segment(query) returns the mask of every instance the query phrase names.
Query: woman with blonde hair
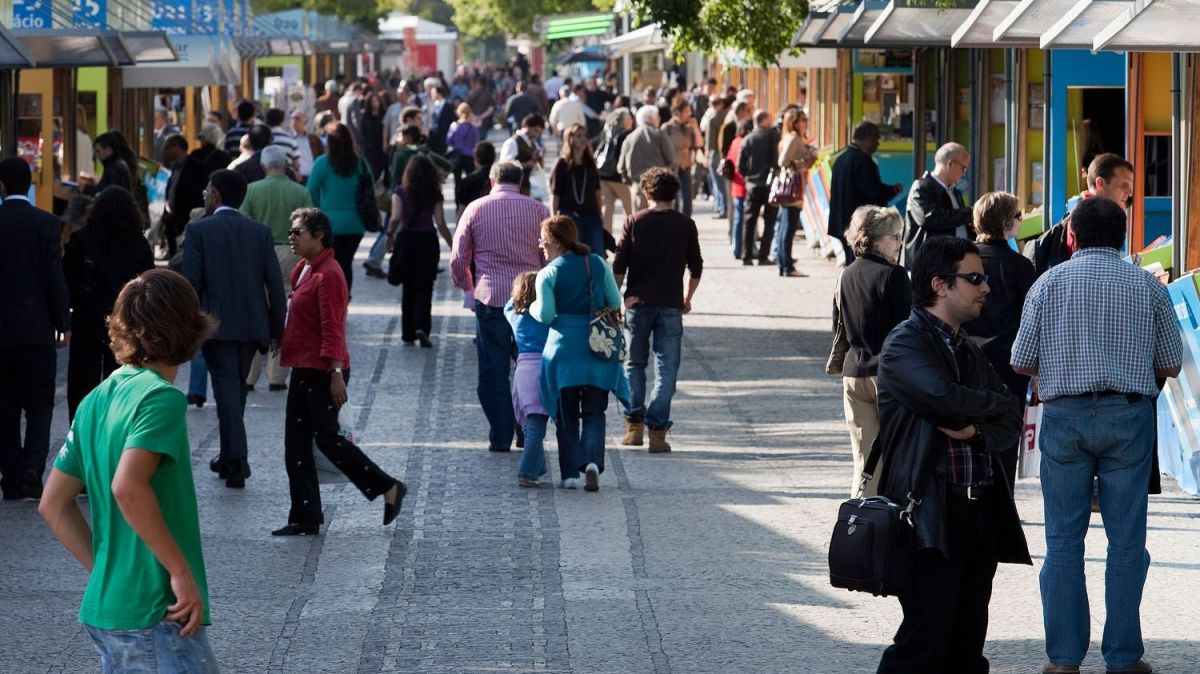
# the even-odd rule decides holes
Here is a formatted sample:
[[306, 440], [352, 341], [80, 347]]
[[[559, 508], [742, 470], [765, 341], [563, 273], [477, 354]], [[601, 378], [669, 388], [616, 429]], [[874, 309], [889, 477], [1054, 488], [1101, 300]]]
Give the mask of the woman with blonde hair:
[[456, 183], [476, 169], [473, 157], [475, 147], [479, 141], [479, 130], [471, 121], [471, 107], [465, 103], [461, 103], [456, 107], [457, 120], [451, 124], [445, 138], [454, 166], [453, 171]]
[[[522, 487], [539, 487], [539, 477], [547, 472], [544, 443], [548, 420], [547, 412], [541, 401], [542, 354], [549, 334], [549, 326], [534, 319], [529, 310], [536, 299], [536, 272], [528, 271], [520, 274], [514, 279], [511, 299], [504, 308], [505, 315], [511, 325], [518, 353], [517, 363], [512, 386], [513, 407], [516, 418], [524, 432], [524, 445], [518, 469], [518, 484]], [[560, 451], [560, 465], [565, 456]]]
[[605, 433], [605, 413], [610, 392], [627, 405], [629, 400], [629, 385], [618, 353], [612, 352], [601, 357], [590, 347], [591, 323], [598, 309], [620, 310], [622, 300], [610, 266], [579, 240], [575, 223], [565, 216], [553, 216], [541, 222], [541, 248], [548, 263], [536, 277], [536, 298], [530, 308], [530, 315], [550, 328], [542, 359], [541, 401], [548, 414], [556, 419], [562, 483], [563, 488], [576, 488], [583, 472], [587, 491], [598, 491], [598, 478], [604, 467]]
[[[1018, 198], [1006, 191], [983, 194], [973, 206], [973, 225], [980, 254], [990, 290], [980, 316], [961, 327], [970, 339], [979, 345], [997, 374], [1012, 394], [1020, 400], [1023, 409], [1029, 378], [1014, 371], [1010, 365], [1011, 351], [1020, 323], [1026, 296], [1037, 277], [1033, 263], [1010, 247], [1007, 240], [1016, 237], [1020, 227], [1022, 215]], [[1014, 446], [1002, 451], [1000, 459], [1005, 467], [1010, 489], [1015, 475], [1018, 447]]]
[[580, 124], [572, 124], [564, 133], [560, 156], [550, 177], [551, 207], [552, 214], [568, 216], [576, 225], [580, 240], [588, 246], [592, 252], [604, 258], [604, 233], [599, 202], [600, 180], [585, 126]]
[[[853, 262], [844, 269], [834, 293], [834, 342], [826, 373], [842, 375], [844, 413], [850, 430], [854, 469], [850, 493], [855, 496], [868, 453], [879, 431], [877, 374], [879, 358], [884, 340], [890, 331], [909, 316], [912, 308], [912, 291], [907, 272], [898, 262], [902, 247], [903, 222], [895, 208], [864, 206], [854, 212], [847, 235], [855, 255]], [[874, 495], [878, 484], [865, 484], [864, 496]]]
[[[806, 114], [801, 108], [794, 106], [788, 108], [783, 115], [782, 126], [783, 133], [778, 147], [778, 165], [781, 176], [790, 176], [798, 180], [801, 187], [805, 184], [808, 171], [817, 158], [817, 149], [809, 144], [806, 136], [808, 119]], [[774, 246], [777, 251], [777, 263], [780, 276], [791, 277], [804, 277], [808, 275], [795, 269], [795, 262], [792, 255], [794, 238], [803, 205], [803, 193], [801, 190], [798, 201], [779, 205], [785, 209], [786, 226], [776, 228]]]

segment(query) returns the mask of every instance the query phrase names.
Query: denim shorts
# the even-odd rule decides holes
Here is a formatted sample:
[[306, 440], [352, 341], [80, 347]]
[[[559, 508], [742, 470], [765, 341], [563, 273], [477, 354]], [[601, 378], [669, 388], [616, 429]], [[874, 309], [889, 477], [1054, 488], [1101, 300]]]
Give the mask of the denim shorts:
[[181, 624], [172, 621], [164, 620], [151, 628], [139, 630], [108, 630], [84, 625], [101, 657], [103, 674], [219, 674], [219, 668], [206, 636], [206, 628], [200, 627], [192, 636], [184, 637], [180, 634]]

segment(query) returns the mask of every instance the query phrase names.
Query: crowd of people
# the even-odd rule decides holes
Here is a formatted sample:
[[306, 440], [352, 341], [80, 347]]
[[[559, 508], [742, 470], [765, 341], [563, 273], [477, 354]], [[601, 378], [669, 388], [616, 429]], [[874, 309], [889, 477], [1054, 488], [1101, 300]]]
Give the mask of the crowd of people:
[[[383, 497], [383, 524], [396, 519], [407, 489], [359, 448], [338, 421], [352, 371], [346, 324], [363, 238], [376, 233], [361, 273], [401, 287], [401, 342], [433, 349], [433, 297], [444, 243], [449, 276], [475, 320], [478, 398], [492, 453], [521, 448], [517, 485], [537, 489], [549, 472], [546, 451], [549, 422], [554, 421], [561, 488], [597, 492], [605, 467], [606, 409], [614, 396], [625, 418], [621, 444], [668, 454], [683, 331], [704, 267], [693, 209], [707, 193], [714, 218], [726, 220], [731, 254], [744, 265], [774, 266], [783, 278], [805, 277], [794, 256], [808, 170], [818, 161], [802, 103], [761, 111], [751, 90], [717, 92], [717, 80], [628, 97], [617, 92], [615, 75], [542, 80], [517, 59], [505, 67], [461, 68], [452, 79], [381, 77], [325, 84], [312, 109], [285, 110], [239, 101], [231, 124], [213, 110], [192, 143], [157, 115], [155, 151], [171, 170], [162, 219], [148, 230], [131, 147], [119, 132], [104, 133], [93, 144], [104, 173], [83, 189], [92, 198], [81, 227], [62, 238], [62, 221], [29, 205], [30, 167], [20, 159], [0, 160], [0, 222], [12, 235], [5, 271], [24, 292], [10, 306], [26, 319], [4, 330], [0, 360], [7, 382], [0, 400], [9, 426], [26, 414], [25, 441], [0, 450], [0, 489], [5, 499], [33, 498], [65, 547], [93, 574], [80, 616], [106, 663], [119, 654], [118, 630], [150, 630], [165, 643], [189, 643], [177, 656], [193, 671], [218, 671], [202, 635], [208, 608], [185, 415], [187, 405], [205, 406], [210, 380], [219, 424], [219, 451], [208, 467], [231, 489], [244, 489], [252, 474], [243, 415], [264, 368], [270, 392], [286, 392], [283, 451], [291, 508], [276, 536], [316, 535], [323, 523], [315, 448], [371, 501]], [[1097, 154], [1087, 168], [1088, 189], [1069, 216], [1019, 254], [1013, 245], [1022, 217], [1016, 196], [998, 191], [968, 201], [958, 187], [971, 166], [968, 148], [948, 142], [908, 192], [903, 216], [889, 206], [905, 189], [884, 183], [874, 160], [880, 129], [863, 121], [833, 163], [827, 234], [844, 246], [846, 263], [833, 296], [834, 339], [826, 371], [840, 376], [854, 465], [850, 493], [912, 504], [917, 543], [912, 591], [900, 597], [905, 617], [878, 671], [986, 671], [987, 606], [997, 562], [1031, 563], [1013, 496], [1018, 440], [1027, 403], [1044, 404], [1043, 477], [1048, 553], [1041, 580], [1050, 674], [1077, 672], [1089, 640], [1081, 545], [1094, 499], [1109, 528], [1108, 620], [1103, 647], [1110, 671], [1147, 672], [1137, 617], [1145, 569], [1146, 492], [1152, 489], [1153, 398], [1180, 366], [1181, 346], [1165, 291], [1152, 277], [1120, 260], [1133, 167], [1116, 154]], [[68, 345], [68, 436], [43, 487], [54, 398], [55, 349]], [[1061, 346], [1082, 335], [1104, 348], [1068, 357]], [[85, 522], [74, 497], [90, 494], [93, 521]], [[881, 471], [863, 471], [873, 446], [884, 456]], [[186, 394], [173, 385], [184, 363], [190, 363]], [[1113, 431], [1094, 433], [1101, 418], [1122, 420]], [[444, 202], [444, 185], [453, 178], [453, 211]], [[557, 141], [557, 157], [546, 151], [546, 131]], [[498, 146], [491, 139], [502, 127], [512, 131]]]

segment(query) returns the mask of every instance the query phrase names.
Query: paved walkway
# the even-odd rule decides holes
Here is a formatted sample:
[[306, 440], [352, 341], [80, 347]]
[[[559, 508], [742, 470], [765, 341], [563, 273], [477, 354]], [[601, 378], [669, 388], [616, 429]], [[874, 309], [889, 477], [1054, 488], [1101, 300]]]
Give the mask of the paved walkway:
[[[609, 412], [609, 466], [598, 492], [518, 489], [514, 472], [519, 455], [488, 454], [484, 420], [476, 401], [472, 319], [443, 275], [436, 290], [434, 350], [404, 346], [398, 339], [399, 290], [359, 275], [349, 321], [353, 371], [349, 394], [358, 438], [379, 463], [411, 486], [400, 517], [393, 527], [380, 527], [381, 508], [342, 484], [323, 489], [327, 526], [320, 537], [279, 540], [268, 533], [285, 521], [287, 490], [281, 461], [284, 393], [251, 393], [247, 418], [254, 474], [244, 491], [228, 491], [206, 468], [218, 449], [214, 406], [188, 412], [215, 623], [209, 632], [226, 673], [549, 672], [871, 672], [901, 615], [897, 602], [834, 590], [827, 584], [825, 551], [832, 519], [849, 483], [851, 467], [838, 383], [822, 373], [829, 345], [829, 309], [835, 269], [796, 246], [809, 279], [778, 279], [773, 269], [743, 268], [727, 251], [724, 222], [700, 216], [706, 276], [687, 320], [671, 455], [614, 447], [621, 418]], [[55, 542], [30, 503], [0, 504], [0, 674], [96, 671], [96, 657], [74, 618], [86, 576]], [[1167, 494], [1151, 498], [1150, 546], [1154, 558], [1143, 610], [1149, 657], [1163, 672], [1196, 672], [1200, 612], [1200, 503], [1167, 484]], [[1036, 672], [1043, 659], [1036, 567], [1003, 566], [996, 580], [988, 654], [996, 672]], [[1086, 553], [1097, 640], [1102, 627], [1103, 531], [1097, 516]], [[1037, 563], [1045, 550], [1037, 482], [1018, 485], [1019, 506]], [[55, 443], [66, 433], [64, 402], [55, 415]], [[1103, 672], [1096, 642], [1086, 665]]]

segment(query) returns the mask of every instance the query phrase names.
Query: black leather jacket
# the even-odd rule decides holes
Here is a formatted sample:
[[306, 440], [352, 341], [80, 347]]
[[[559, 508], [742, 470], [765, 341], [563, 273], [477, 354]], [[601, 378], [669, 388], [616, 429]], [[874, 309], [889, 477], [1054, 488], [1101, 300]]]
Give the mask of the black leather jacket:
[[906, 223], [904, 258], [903, 263], [906, 268], [911, 269], [916, 255], [927, 238], [940, 235], [955, 236], [958, 227], [965, 226], [968, 239], [975, 239], [972, 223], [972, 210], [964, 206], [965, 202], [962, 193], [956, 188], [952, 188], [959, 206], [955, 205], [946, 189], [927, 171], [921, 178], [914, 182], [908, 197], [905, 215]]
[[915, 309], [908, 319], [898, 325], [885, 340], [879, 365], [878, 386], [881, 443], [884, 467], [880, 475], [879, 493], [902, 505], [908, 504], [908, 494], [915, 490], [920, 471], [927, 465], [932, 471], [917, 496], [920, 502], [913, 513], [919, 549], [935, 548], [948, 557], [949, 551], [946, 529], [946, 438], [937, 427], [959, 428], [978, 423], [986, 451], [991, 454], [994, 479], [985, 496], [992, 505], [999, 562], [1032, 564], [1012, 495], [1008, 492], [1005, 468], [995, 454], [1015, 445], [1023, 426], [1016, 396], [1010, 395], [978, 346], [966, 341], [958, 363], [933, 325]]

